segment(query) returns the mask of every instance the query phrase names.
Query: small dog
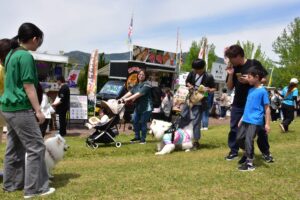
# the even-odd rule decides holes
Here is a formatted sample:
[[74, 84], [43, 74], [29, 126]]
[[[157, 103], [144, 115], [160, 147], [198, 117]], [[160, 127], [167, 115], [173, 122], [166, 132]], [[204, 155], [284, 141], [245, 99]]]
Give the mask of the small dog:
[[60, 135], [58, 134], [53, 137], [46, 139], [45, 144], [46, 148], [45, 155], [45, 161], [48, 172], [49, 178], [53, 178], [53, 176], [51, 174], [52, 169], [54, 168], [57, 163], [63, 159], [64, 153], [69, 147], [66, 143], [65, 139]]
[[[167, 122], [159, 120], [152, 120], [152, 122], [150, 126], [150, 130], [153, 134], [156, 139], [161, 140], [157, 147], [158, 152], [155, 153], [155, 155], [162, 155], [170, 153], [175, 150], [175, 148], [181, 149], [186, 151], [187, 153], [193, 146], [192, 142], [193, 138], [193, 125], [191, 121], [187, 126], [182, 129], [178, 129], [173, 133], [169, 133], [166, 131], [171, 130], [172, 126], [172, 123]], [[174, 134], [173, 136], [171, 135]]]

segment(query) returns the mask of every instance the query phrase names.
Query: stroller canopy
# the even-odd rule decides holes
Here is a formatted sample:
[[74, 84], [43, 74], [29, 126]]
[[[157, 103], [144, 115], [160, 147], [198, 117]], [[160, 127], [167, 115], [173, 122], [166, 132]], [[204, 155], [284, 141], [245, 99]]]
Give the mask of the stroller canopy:
[[124, 115], [124, 105], [123, 103], [119, 103], [118, 100], [114, 99], [110, 99], [112, 100], [105, 101], [101, 101], [100, 103], [100, 107], [104, 109], [107, 113], [109, 117], [111, 117], [115, 115], [119, 115], [120, 119], [122, 119]]

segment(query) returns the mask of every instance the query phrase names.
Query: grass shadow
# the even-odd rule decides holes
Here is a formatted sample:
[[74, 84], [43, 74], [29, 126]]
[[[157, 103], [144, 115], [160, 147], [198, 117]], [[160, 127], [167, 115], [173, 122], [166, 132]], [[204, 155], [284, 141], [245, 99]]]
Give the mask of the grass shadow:
[[64, 174], [55, 174], [53, 180], [52, 178], [52, 183], [51, 185], [56, 188], [60, 188], [65, 186], [69, 183], [71, 179], [76, 179], [80, 177], [82, 175], [75, 173], [66, 173]]
[[220, 148], [221, 146], [220, 145], [212, 144], [201, 144], [200, 142], [200, 149], [211, 149]]

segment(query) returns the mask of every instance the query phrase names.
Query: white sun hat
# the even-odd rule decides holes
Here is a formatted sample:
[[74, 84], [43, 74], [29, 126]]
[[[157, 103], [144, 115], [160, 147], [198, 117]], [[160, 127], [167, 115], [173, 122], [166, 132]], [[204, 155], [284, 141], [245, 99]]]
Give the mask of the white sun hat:
[[292, 78], [290, 81], [290, 83], [298, 84], [298, 82], [299, 82], [297, 78]]

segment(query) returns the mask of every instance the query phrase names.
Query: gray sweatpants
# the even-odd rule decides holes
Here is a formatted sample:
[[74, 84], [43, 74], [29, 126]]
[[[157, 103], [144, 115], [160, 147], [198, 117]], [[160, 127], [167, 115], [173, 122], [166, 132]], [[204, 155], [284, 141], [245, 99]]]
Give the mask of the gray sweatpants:
[[[25, 110], [27, 111], [7, 112], [2, 112], [6, 120], [8, 129], [7, 136], [7, 144], [4, 162], [4, 166], [3, 189], [7, 191], [12, 191], [24, 189], [25, 195], [37, 194], [45, 192], [49, 190], [49, 179], [45, 163], [45, 148], [44, 141], [34, 114], [32, 110]], [[25, 153], [27, 153], [27, 159], [25, 164]]]
[[258, 132], [263, 127], [261, 126], [260, 126], [243, 122], [242, 123], [240, 127], [239, 126], [237, 137], [236, 139], [239, 146], [239, 147], [245, 151], [244, 154], [247, 158], [248, 162], [252, 162], [254, 158], [254, 141], [255, 137]]

